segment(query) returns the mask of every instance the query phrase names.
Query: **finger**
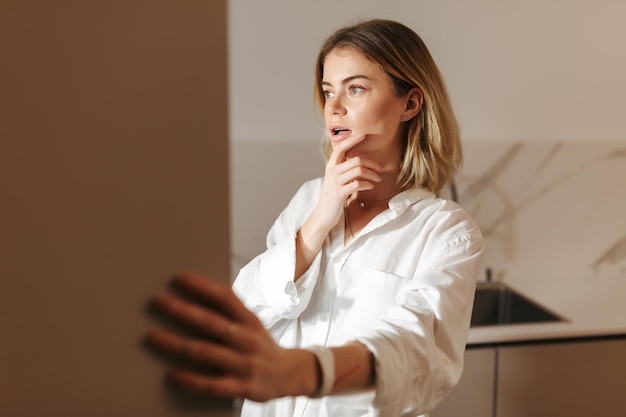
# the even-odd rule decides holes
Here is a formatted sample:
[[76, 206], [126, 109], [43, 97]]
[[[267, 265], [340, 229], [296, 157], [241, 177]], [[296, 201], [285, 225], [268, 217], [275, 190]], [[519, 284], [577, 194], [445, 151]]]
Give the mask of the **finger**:
[[381, 181], [383, 179], [378, 172], [370, 168], [366, 167], [362, 165], [356, 165], [346, 170], [346, 171], [339, 175], [338, 179], [339, 183], [343, 184], [347, 184], [353, 181], [363, 181], [376, 183]]
[[339, 172], [346, 172], [355, 168], [361, 168], [365, 171], [366, 170], [375, 173], [377, 177], [382, 173], [383, 167], [378, 163], [372, 160], [367, 158], [363, 158], [359, 156], [348, 159], [336, 166], [339, 170]]
[[206, 278], [190, 273], [184, 273], [175, 278], [175, 283], [184, 290], [198, 297], [208, 305], [215, 309], [220, 311], [235, 321], [259, 328], [263, 327], [256, 315], [249, 311], [232, 290], [231, 286], [218, 281]]
[[177, 297], [168, 293], [163, 293], [154, 298], [154, 304], [159, 310], [181, 322], [189, 325], [215, 340], [243, 351], [247, 350], [254, 345], [255, 338], [254, 333], [257, 329], [247, 329], [244, 324], [235, 322], [217, 312], [213, 311]]
[[163, 329], [155, 329], [148, 334], [147, 339], [148, 343], [162, 351], [176, 356], [185, 358], [202, 365], [218, 370], [239, 375], [244, 374], [245, 370], [240, 355], [231, 349], [228, 349], [223, 346], [206, 341], [187, 338]]
[[230, 375], [220, 376], [213, 376], [205, 375], [181, 369], [170, 370], [167, 376], [169, 380], [189, 390], [206, 395], [216, 397], [228, 398], [245, 397], [247, 393], [245, 384], [237, 378]]
[[186, 343], [187, 339], [162, 329], [156, 329], [149, 332], [146, 337], [146, 340], [148, 344], [155, 347], [164, 352], [178, 356], [186, 356], [187, 352]]
[[365, 139], [366, 135], [364, 134], [353, 134], [344, 140], [340, 142], [336, 143], [331, 154], [328, 161], [334, 164], [339, 164], [345, 160], [345, 154], [348, 150], [352, 148]]
[[374, 184], [370, 182], [366, 181], [361, 181], [355, 180], [346, 185], [346, 199], [352, 194], [359, 191], [363, 191], [370, 190], [374, 188]]

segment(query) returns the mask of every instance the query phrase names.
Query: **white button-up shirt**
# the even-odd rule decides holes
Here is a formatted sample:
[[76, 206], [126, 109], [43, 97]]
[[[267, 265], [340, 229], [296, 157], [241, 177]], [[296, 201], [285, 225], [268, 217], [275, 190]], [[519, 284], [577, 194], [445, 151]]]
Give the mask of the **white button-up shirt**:
[[283, 398], [264, 403], [244, 402], [242, 417], [281, 417], [304, 416], [327, 417], [377, 416], [381, 417], [418, 416], [432, 410], [457, 382], [460, 377], [473, 302], [476, 276], [485, 244], [478, 227], [468, 214], [454, 202], [438, 198], [423, 188], [411, 188], [400, 193], [390, 200], [388, 209], [378, 215], [357, 234], [349, 244], [344, 245], [344, 222], [340, 221], [331, 231], [309, 269], [294, 283], [296, 234], [315, 206], [323, 182], [320, 178], [305, 183], [277, 219], [267, 237], [268, 249], [241, 270], [234, 283], [234, 290], [270, 331], [282, 347], [305, 347], [313, 345], [337, 346], [356, 340], [367, 346], [374, 355], [376, 367], [376, 388], [369, 393], [311, 399], [305, 397]]

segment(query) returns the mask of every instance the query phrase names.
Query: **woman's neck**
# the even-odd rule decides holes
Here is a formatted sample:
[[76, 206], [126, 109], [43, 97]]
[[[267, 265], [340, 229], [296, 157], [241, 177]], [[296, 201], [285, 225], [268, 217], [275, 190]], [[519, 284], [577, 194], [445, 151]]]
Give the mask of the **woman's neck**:
[[388, 179], [383, 176], [383, 181], [374, 184], [374, 188], [357, 192], [353, 197], [361, 208], [381, 204], [381, 205], [386, 204], [393, 197], [403, 190], [401, 186], [397, 184], [397, 176]]

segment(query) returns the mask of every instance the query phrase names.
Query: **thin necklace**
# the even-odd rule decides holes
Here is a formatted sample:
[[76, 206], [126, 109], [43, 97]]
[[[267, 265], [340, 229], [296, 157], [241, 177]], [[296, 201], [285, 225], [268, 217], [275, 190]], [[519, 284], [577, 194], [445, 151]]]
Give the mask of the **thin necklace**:
[[[393, 196], [389, 197], [387, 197], [382, 199], [367, 203], [367, 206], [371, 207], [382, 202], [388, 202]], [[361, 200], [357, 197], [358, 205], [361, 209], [366, 208], [366, 203]]]
[[[348, 204], [346, 199], [343, 206], [344, 212], [344, 228], [348, 230], [353, 240], [354, 236], [351, 226], [348, 213]], [[388, 202], [393, 196], [389, 197], [378, 200], [368, 203], [368, 208], [382, 202]], [[363, 209], [366, 208], [366, 203], [357, 198], [359, 208]]]
[[348, 214], [348, 210], [347, 201], [344, 201], [344, 229], [347, 229], [349, 232], [352, 239], [354, 239], [354, 235], [352, 230], [351, 227]]

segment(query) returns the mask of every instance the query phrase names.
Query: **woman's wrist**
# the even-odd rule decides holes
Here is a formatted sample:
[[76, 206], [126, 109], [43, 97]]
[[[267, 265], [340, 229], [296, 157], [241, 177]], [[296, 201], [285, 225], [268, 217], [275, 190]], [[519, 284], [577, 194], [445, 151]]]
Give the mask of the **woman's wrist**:
[[312, 253], [317, 253], [321, 247], [328, 234], [334, 225], [327, 225], [319, 219], [319, 214], [314, 210], [301, 227], [300, 231], [305, 244]]
[[314, 353], [306, 349], [286, 349], [287, 354], [287, 365], [284, 371], [285, 377], [283, 386], [284, 388], [281, 396], [306, 396], [313, 397], [319, 390], [320, 374], [318, 362]]
[[297, 281], [300, 277], [310, 266], [321, 248], [322, 244], [328, 233], [313, 226], [311, 218], [309, 218], [296, 234], [296, 267], [294, 275], [294, 281]]
[[317, 387], [315, 392], [310, 397], [316, 398], [325, 396], [330, 394], [334, 385], [335, 379], [335, 371], [334, 356], [331, 349], [323, 346], [311, 346], [306, 349], [315, 355], [317, 375]]

